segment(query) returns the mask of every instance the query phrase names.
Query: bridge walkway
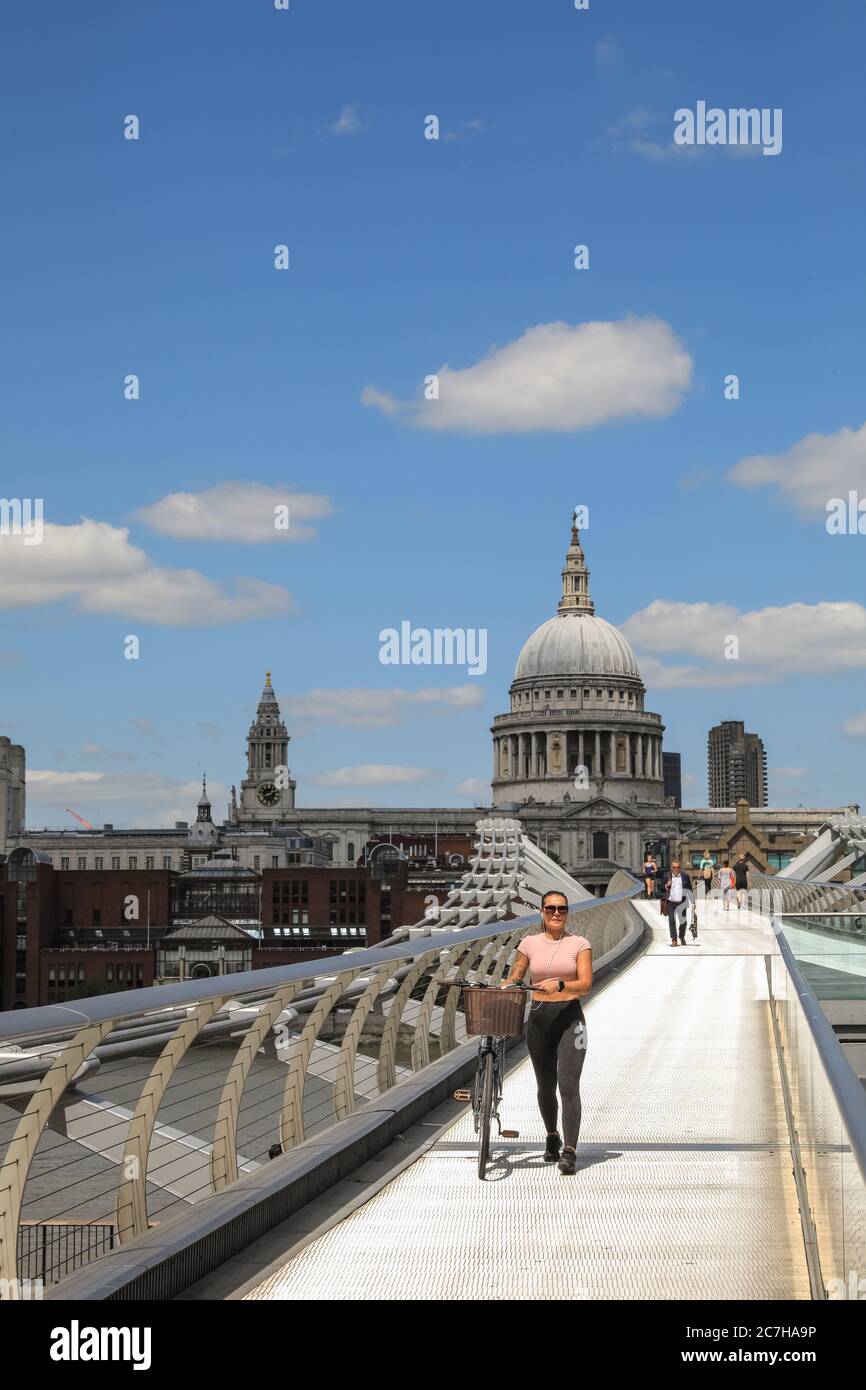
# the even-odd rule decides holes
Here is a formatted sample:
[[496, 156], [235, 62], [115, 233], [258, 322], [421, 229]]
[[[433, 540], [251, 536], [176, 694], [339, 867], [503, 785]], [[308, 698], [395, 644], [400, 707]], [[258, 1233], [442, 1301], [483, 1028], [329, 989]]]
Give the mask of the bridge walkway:
[[[292, 1256], [290, 1233], [283, 1250], [228, 1296], [255, 1300], [535, 1298], [688, 1300], [718, 1298], [775, 1300], [811, 1297], [768, 996], [765, 962], [771, 928], [759, 915], [701, 904], [698, 940], [672, 950], [656, 903], [636, 904], [652, 930], [652, 943], [620, 976], [586, 1003], [588, 1050], [582, 1081], [583, 1119], [576, 1176], [568, 1178], [542, 1162], [543, 1137], [531, 1064], [526, 1056], [508, 1073], [502, 1124], [520, 1130], [520, 1139], [495, 1141], [488, 1179], [478, 1181], [471, 1115], [464, 1111], [426, 1152], [362, 1205]], [[211, 1297], [206, 1279], [191, 1296]]]

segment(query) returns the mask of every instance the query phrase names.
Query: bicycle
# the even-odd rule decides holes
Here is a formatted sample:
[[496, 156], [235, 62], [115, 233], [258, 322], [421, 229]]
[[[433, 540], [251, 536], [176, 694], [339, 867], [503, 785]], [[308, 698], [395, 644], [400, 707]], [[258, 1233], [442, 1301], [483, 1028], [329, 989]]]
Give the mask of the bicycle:
[[499, 1112], [503, 1089], [506, 1037], [522, 1036], [528, 986], [518, 981], [504, 989], [486, 983], [448, 982], [446, 988], [460, 988], [463, 992], [467, 1034], [480, 1036], [477, 1068], [473, 1087], [457, 1089], [453, 1094], [455, 1100], [471, 1101], [475, 1133], [479, 1135], [478, 1176], [484, 1180], [489, 1159], [491, 1118], [496, 1118], [500, 1138], [519, 1138], [519, 1130], [502, 1129]]

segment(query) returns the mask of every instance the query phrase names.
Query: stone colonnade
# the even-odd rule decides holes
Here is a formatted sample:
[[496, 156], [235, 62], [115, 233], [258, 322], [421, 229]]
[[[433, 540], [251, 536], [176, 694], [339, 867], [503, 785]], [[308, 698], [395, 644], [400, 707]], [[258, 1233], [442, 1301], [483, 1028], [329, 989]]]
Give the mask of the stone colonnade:
[[[655, 780], [662, 780], [662, 740], [660, 735], [653, 733], [613, 731], [606, 729], [583, 728], [577, 733], [578, 743], [576, 764], [587, 766], [587, 758], [591, 759], [592, 776], [597, 776], [605, 754], [605, 776]], [[544, 729], [494, 735], [494, 780], [522, 781], [544, 777], [561, 779], [574, 777], [574, 768], [566, 765], [566, 731]], [[617, 767], [617, 743], [618, 739], [626, 739], [625, 767]]]

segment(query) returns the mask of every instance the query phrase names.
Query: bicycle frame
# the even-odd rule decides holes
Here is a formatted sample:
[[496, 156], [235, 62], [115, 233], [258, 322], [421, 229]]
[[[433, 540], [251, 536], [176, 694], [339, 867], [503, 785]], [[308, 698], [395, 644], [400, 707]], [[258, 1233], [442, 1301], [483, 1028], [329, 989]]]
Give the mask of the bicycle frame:
[[[461, 1089], [454, 1092], [454, 1099], [470, 1101], [472, 1106], [474, 1130], [479, 1137], [478, 1174], [482, 1180], [485, 1176], [489, 1157], [490, 1123], [495, 1117], [499, 1138], [519, 1138], [519, 1131], [502, 1129], [499, 1109], [503, 1092], [506, 1039], [504, 1035], [482, 1034], [479, 1038], [477, 1067], [472, 1089]], [[462, 982], [454, 982], [453, 987], [470, 988], [489, 987], [466, 985]]]

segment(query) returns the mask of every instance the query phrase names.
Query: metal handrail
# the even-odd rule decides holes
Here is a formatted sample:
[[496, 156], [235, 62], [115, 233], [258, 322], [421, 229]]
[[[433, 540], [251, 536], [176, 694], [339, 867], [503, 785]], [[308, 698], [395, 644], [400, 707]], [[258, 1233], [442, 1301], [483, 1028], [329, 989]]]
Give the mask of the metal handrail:
[[[59, 1004], [0, 1012], [0, 1044], [38, 1034], [42, 1037], [65, 1034], [87, 1022], [95, 1023], [139, 1018], [148, 1011], [199, 1003], [226, 994], [233, 998], [243, 998], [250, 990], [260, 994], [296, 981], [345, 973], [349, 966], [338, 967], [338, 961], [349, 960], [356, 975], [391, 962], [403, 961], [428, 951], [433, 940], [439, 950], [447, 950], [463, 944], [490, 939], [513, 927], [514, 922], [541, 925], [540, 913], [530, 913], [520, 919], [452, 930], [432, 928], [429, 935], [405, 940], [392, 946], [382, 945], [358, 949], [323, 959], [222, 975], [206, 979], [134, 990], [135, 1006], [119, 1010], [112, 1003], [119, 995], [100, 995]], [[635, 887], [607, 898], [582, 900], [569, 906], [569, 915], [595, 910], [601, 903], [612, 904], [632, 898], [643, 887], [635, 879]], [[129, 998], [129, 991], [121, 991], [121, 997]]]
[[[19, 1086], [17, 1116], [0, 1125], [0, 1280], [13, 1280], [20, 1219], [48, 1215], [77, 1222], [83, 1212], [100, 1221], [115, 1216], [120, 1245], [146, 1232], [157, 1197], [160, 1220], [172, 1204], [194, 1203], [222, 1189], [265, 1160], [351, 1115], [357, 1102], [390, 1090], [408, 1071], [422, 1071], [429, 1065], [434, 1038], [440, 1058], [462, 1044], [456, 1028], [456, 997], [434, 1012], [443, 985], [451, 979], [499, 978], [522, 935], [541, 927], [540, 912], [477, 926], [415, 928], [407, 938], [326, 958], [0, 1014], [0, 1082]], [[642, 888], [630, 875], [612, 885], [623, 891], [571, 904], [567, 923], [587, 937], [600, 957], [623, 948], [635, 926], [631, 900]], [[35, 1151], [58, 1106], [63, 1111], [54, 1127], [62, 1139], [47, 1151], [39, 1172], [38, 1196], [25, 1196]], [[108, 1187], [94, 1192], [93, 1176], [77, 1187], [71, 1166], [93, 1156]], [[164, 1100], [176, 1107], [168, 1123], [160, 1127], [157, 1116]]]
[[815, 994], [804, 978], [778, 920], [774, 916], [772, 923], [781, 954], [812, 1035], [819, 1058], [837, 1103], [843, 1124], [864, 1183], [866, 1183], [866, 1093], [846, 1058], [838, 1039]]

